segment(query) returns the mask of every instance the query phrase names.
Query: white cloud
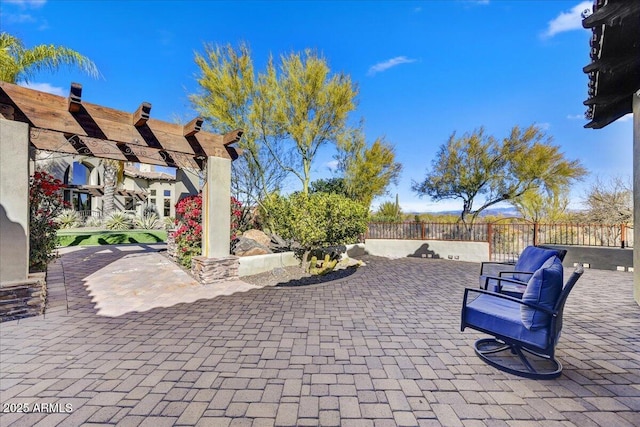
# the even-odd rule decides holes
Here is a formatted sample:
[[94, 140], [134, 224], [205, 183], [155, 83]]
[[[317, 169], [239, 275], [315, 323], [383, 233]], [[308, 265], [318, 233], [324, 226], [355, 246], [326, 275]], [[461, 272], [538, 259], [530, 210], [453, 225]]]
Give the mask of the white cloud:
[[629, 113], [619, 119], [617, 120], [620, 122], [624, 122], [631, 121], [633, 118], [633, 113]]
[[415, 59], [408, 58], [405, 56], [399, 56], [390, 59], [383, 62], [378, 63], [370, 67], [368, 71], [367, 75], [372, 76], [378, 73], [383, 72], [393, 67], [403, 64], [416, 62]]
[[61, 96], [66, 96], [64, 88], [53, 86], [48, 83], [20, 83], [19, 85], [27, 88]]
[[333, 172], [334, 171], [337, 169], [338, 165], [339, 162], [337, 160], [333, 160], [326, 163], [323, 165]]
[[555, 18], [548, 23], [548, 27], [542, 35], [543, 38], [549, 38], [559, 33], [573, 30], [582, 29], [582, 13], [586, 10], [591, 10], [592, 6], [592, 1], [584, 1], [573, 7], [570, 11], [561, 13]]
[[46, 2], [46, 0], [4, 0], [6, 3], [18, 5], [23, 8], [39, 8], [43, 6]]
[[574, 114], [576, 115], [568, 114], [566, 118], [570, 120], [584, 120], [585, 118], [584, 114]]
[[37, 21], [32, 15], [26, 14], [4, 14], [4, 12], [1, 16], [2, 20], [6, 20], [4, 21], [11, 24], [17, 24], [32, 23]]

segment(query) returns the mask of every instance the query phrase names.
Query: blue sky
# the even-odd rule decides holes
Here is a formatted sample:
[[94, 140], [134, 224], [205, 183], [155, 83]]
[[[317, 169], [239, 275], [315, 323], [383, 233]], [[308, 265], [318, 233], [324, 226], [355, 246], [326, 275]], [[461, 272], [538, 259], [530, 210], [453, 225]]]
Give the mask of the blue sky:
[[[73, 80], [83, 84], [83, 100], [127, 111], [134, 111], [142, 101], [152, 102], [152, 117], [163, 120], [189, 120], [197, 115], [188, 102], [188, 94], [198, 91], [194, 52], [203, 52], [204, 43], [249, 43], [257, 70], [263, 70], [269, 54], [277, 55], [313, 48], [322, 53], [333, 71], [348, 73], [359, 87], [358, 108], [350, 117], [352, 125], [364, 117], [367, 140], [383, 136], [396, 147], [396, 159], [404, 165], [399, 185], [390, 187], [390, 195], [373, 203], [393, 199], [397, 192], [403, 211], [435, 211], [462, 208], [459, 201], [434, 203], [411, 192], [411, 182], [422, 180], [438, 149], [454, 131], [461, 135], [483, 125], [488, 133], [500, 138], [506, 136], [513, 125], [526, 126], [535, 123], [543, 127], [569, 159], [579, 158], [592, 175], [572, 189], [572, 207], [579, 208], [587, 186], [597, 177], [632, 176], [632, 122], [629, 115], [601, 130], [584, 129], [588, 79], [581, 68], [589, 63], [589, 32], [580, 26], [580, 12], [591, 7], [591, 1], [520, 1], [494, 0], [472, 1], [192, 1], [87, 1], [3, 0], [0, 11], [0, 28], [22, 39], [27, 47], [42, 44], [65, 45], [93, 59], [103, 76], [96, 80], [73, 70], [37, 74], [30, 83], [32, 87], [66, 96]], [[332, 148], [328, 146], [320, 152], [314, 165], [312, 179], [332, 177]], [[294, 179], [287, 184], [290, 191], [300, 188]]]

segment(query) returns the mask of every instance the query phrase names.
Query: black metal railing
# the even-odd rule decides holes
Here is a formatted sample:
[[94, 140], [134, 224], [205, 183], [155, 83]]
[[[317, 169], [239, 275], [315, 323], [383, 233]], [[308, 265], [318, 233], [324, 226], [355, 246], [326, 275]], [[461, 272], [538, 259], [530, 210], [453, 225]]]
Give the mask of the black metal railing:
[[628, 248], [633, 248], [633, 227], [626, 224], [550, 224], [521, 222], [508, 221], [500, 221], [493, 223], [477, 223], [470, 226], [461, 223], [411, 222], [390, 223], [386, 222], [375, 222], [369, 223], [365, 238], [372, 239], [428, 240], [469, 241], [489, 242], [490, 258], [497, 261], [514, 261], [526, 246], [533, 245], [570, 245]]

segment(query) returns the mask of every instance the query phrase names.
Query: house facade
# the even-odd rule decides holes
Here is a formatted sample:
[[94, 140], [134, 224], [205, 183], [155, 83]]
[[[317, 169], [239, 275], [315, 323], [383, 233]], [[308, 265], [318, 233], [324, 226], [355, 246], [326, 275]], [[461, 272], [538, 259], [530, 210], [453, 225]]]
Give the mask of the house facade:
[[[196, 171], [166, 168], [161, 169], [151, 165], [127, 162], [124, 166], [124, 173], [116, 192], [115, 201], [116, 210], [126, 212], [140, 217], [145, 210], [151, 210], [161, 219], [168, 217], [175, 217], [175, 205], [181, 198], [198, 193], [200, 189], [200, 177]], [[104, 167], [100, 159], [57, 154], [45, 152], [38, 152], [31, 170], [39, 169], [47, 171], [64, 183], [64, 200], [69, 203], [72, 209], [79, 212], [82, 217], [102, 217], [104, 200]]]

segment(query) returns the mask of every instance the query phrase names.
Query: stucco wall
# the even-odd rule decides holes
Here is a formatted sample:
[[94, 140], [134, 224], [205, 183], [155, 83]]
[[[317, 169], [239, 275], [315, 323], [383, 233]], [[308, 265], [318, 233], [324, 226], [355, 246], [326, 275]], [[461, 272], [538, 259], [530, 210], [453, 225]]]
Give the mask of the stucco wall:
[[29, 172], [28, 143], [29, 128], [27, 123], [6, 120], [0, 116], [0, 179], [0, 287], [2, 282], [25, 280], [28, 274], [29, 260], [29, 208], [28, 200]]
[[367, 239], [365, 243], [366, 250], [370, 255], [381, 256], [392, 258], [405, 257], [435, 258], [474, 262], [481, 262], [489, 260], [489, 244], [486, 242], [481, 242], [426, 240], [402, 240], [380, 239]]
[[285, 252], [281, 253], [242, 257], [238, 258], [240, 263], [238, 273], [239, 277], [257, 274], [279, 268], [299, 265], [300, 261], [296, 258], [293, 252]]
[[587, 264], [589, 268], [605, 270], [633, 271], [633, 248], [627, 248], [623, 249], [619, 248], [558, 245], [545, 245], [545, 247], [559, 248], [567, 250], [563, 263], [566, 269], [578, 264], [583, 265]]

